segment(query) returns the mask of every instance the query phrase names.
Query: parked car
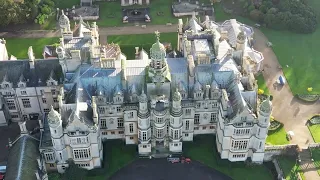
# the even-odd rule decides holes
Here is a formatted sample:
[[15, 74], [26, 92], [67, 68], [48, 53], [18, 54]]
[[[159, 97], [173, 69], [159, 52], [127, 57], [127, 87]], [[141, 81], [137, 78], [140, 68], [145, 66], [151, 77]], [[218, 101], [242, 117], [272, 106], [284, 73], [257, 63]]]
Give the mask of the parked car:
[[0, 173], [0, 180], [4, 180], [5, 176], [5, 174], [4, 173]]
[[168, 162], [175, 163], [179, 163], [180, 162], [180, 158], [176, 157], [168, 157], [167, 160]]
[[188, 163], [188, 165], [191, 161], [191, 159], [189, 158], [182, 157], [181, 159], [181, 163]]

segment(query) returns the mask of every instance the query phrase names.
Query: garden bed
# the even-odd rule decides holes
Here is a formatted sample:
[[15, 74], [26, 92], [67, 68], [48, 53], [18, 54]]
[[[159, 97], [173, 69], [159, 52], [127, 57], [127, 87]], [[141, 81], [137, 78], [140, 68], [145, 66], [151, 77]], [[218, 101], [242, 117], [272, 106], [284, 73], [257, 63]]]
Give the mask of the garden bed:
[[320, 95], [308, 95], [298, 94], [297, 97], [302, 100], [308, 102], [315, 102], [319, 100], [320, 99]]
[[309, 120], [312, 125], [319, 124], [320, 124], [320, 115], [318, 114], [319, 115], [315, 115], [311, 118], [309, 119], [311, 120]]
[[275, 131], [283, 126], [283, 124], [275, 120], [271, 121], [270, 124], [269, 131]]

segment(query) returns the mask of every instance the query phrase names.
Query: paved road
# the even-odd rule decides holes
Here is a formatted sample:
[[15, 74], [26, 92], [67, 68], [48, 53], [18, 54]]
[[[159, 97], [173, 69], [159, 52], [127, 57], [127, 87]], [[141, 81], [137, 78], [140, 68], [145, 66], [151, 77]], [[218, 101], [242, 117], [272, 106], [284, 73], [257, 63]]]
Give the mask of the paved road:
[[[284, 76], [283, 75], [283, 71], [277, 67], [279, 67], [279, 63], [277, 58], [275, 54], [272, 49], [266, 46], [267, 39], [261, 31], [255, 28], [255, 35], [256, 43], [255, 47], [258, 51], [262, 52], [265, 58], [264, 63], [264, 70], [263, 75], [266, 81], [266, 83], [270, 91], [274, 98], [272, 102], [274, 107], [273, 108], [273, 115], [275, 119], [283, 123], [284, 123], [284, 128], [288, 131], [292, 130], [295, 134], [291, 143], [297, 144], [302, 148], [307, 148], [308, 144], [307, 141], [314, 142], [312, 137], [306, 125], [307, 120], [313, 115], [320, 113], [320, 101], [312, 104], [304, 102], [294, 97], [292, 93], [288, 84], [286, 84], [282, 87], [276, 87], [273, 85], [280, 75]], [[320, 179], [318, 174], [314, 169], [304, 172], [306, 179], [311, 180], [316, 180]]]
[[[111, 27], [99, 28], [100, 37], [103, 38], [108, 35], [115, 35], [136, 34], [142, 34], [153, 33], [158, 30], [158, 31], [162, 33], [175, 32], [177, 31], [177, 25], [174, 24], [170, 26], [164, 25], [147, 25], [146, 29], [141, 27], [142, 26], [133, 26], [115, 27]], [[15, 32], [0, 32], [0, 37], [5, 38], [34, 38], [53, 37], [61, 37], [60, 31], [59, 30], [55, 31], [49, 30], [33, 30], [35, 31]]]
[[189, 164], [175, 164], [169, 163], [164, 159], [151, 159], [153, 160], [145, 159], [139, 159], [122, 169], [109, 179], [112, 180], [170, 180], [228, 180], [232, 180], [231, 178], [218, 171], [203, 165], [197, 162], [193, 162]]

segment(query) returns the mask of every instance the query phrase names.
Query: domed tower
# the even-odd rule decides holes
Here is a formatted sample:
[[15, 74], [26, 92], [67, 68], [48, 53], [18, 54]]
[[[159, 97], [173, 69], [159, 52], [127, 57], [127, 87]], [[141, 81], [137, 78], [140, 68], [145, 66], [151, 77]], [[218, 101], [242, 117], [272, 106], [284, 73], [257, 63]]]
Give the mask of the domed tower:
[[245, 28], [243, 27], [241, 27], [241, 30], [237, 37], [236, 50], [244, 50], [245, 48], [245, 43], [246, 37], [243, 29]]
[[181, 102], [182, 98], [180, 93], [177, 88], [176, 90], [172, 96], [172, 107], [171, 111], [170, 124], [169, 133], [170, 141], [169, 150], [172, 152], [181, 152], [182, 150], [182, 142], [181, 144], [182, 138], [182, 113]]
[[[62, 122], [60, 114], [56, 111], [54, 109], [52, 105], [51, 108], [51, 109], [48, 115], [47, 114], [47, 118], [50, 130], [52, 142], [56, 153], [56, 160], [61, 164], [65, 163], [65, 162], [67, 159], [68, 158], [64, 140], [63, 135], [63, 131]], [[62, 168], [61, 170], [58, 166], [58, 171], [60, 172], [64, 170]]]
[[272, 103], [270, 99], [270, 97], [269, 97], [261, 103], [259, 107], [259, 124], [261, 127], [268, 128], [271, 114], [272, 112]]
[[151, 61], [150, 64], [149, 73], [148, 71], [149, 76], [152, 80], [153, 83], [160, 84], [163, 82], [164, 82], [168, 72], [167, 71], [166, 52], [165, 46], [159, 41], [160, 34], [157, 30], [156, 35], [157, 41], [152, 46], [150, 50]]
[[142, 92], [140, 96], [139, 97], [139, 102], [138, 121], [138, 126], [139, 144], [138, 148], [139, 150], [139, 154], [146, 154], [151, 153], [151, 141], [150, 143], [151, 137], [151, 133], [150, 118], [150, 114], [148, 108], [148, 100], [147, 96], [144, 92], [144, 90], [142, 90]]

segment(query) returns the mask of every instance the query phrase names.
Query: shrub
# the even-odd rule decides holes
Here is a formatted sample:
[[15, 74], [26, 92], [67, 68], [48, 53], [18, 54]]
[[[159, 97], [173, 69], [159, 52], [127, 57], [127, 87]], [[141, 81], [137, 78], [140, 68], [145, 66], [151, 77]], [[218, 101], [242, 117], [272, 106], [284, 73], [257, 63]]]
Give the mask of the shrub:
[[309, 102], [315, 102], [319, 100], [320, 99], [320, 95], [315, 95], [309, 94], [305, 95], [301, 94], [298, 94], [297, 97], [298, 98], [304, 101]]

